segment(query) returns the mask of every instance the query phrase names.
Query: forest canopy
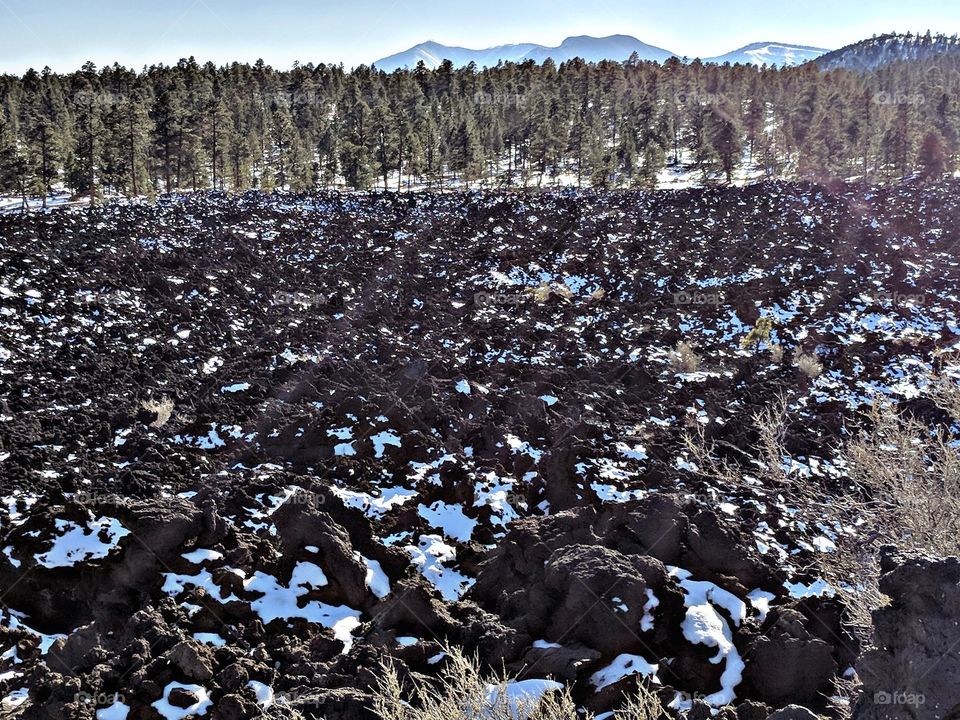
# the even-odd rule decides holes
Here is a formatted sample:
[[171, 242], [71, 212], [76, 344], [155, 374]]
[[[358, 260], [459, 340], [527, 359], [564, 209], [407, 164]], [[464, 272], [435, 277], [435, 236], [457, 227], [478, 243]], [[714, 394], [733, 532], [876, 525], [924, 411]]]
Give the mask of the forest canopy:
[[914, 173], [936, 176], [955, 169], [960, 145], [960, 56], [951, 52], [917, 61], [889, 63], [871, 71], [821, 70], [813, 63], [793, 68], [717, 65], [671, 59], [661, 65], [632, 58], [624, 63], [543, 62], [454, 69], [448, 60], [432, 71], [424, 66], [387, 73], [363, 65], [349, 72], [341, 66], [307, 64], [280, 71], [262, 63], [216, 66], [185, 59], [173, 66], [154, 65], [139, 72], [116, 65], [99, 69], [90, 63], [70, 74], [30, 70], [22, 76], [0, 75], [0, 193], [28, 197], [47, 196], [55, 186], [92, 199], [104, 195], [142, 196], [177, 190], [311, 189], [328, 187], [408, 189], [465, 185], [485, 187], [566, 185], [653, 188], [665, 166], [683, 166], [707, 182], [731, 182], [739, 171], [770, 178], [893, 180]]

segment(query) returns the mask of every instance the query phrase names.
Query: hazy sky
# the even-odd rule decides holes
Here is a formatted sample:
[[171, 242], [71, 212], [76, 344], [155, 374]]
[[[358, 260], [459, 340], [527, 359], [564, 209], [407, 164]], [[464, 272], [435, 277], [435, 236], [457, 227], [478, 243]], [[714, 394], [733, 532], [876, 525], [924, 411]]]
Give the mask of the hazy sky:
[[475, 2], [411, 0], [349, 0], [345, 2], [291, 0], [0, 0], [0, 72], [22, 73], [27, 67], [73, 70], [88, 59], [99, 65], [117, 62], [138, 68], [147, 63], [173, 63], [192, 54], [201, 62], [253, 61], [259, 58], [282, 69], [294, 62], [342, 62], [348, 66], [370, 62], [428, 39], [451, 45], [481, 47], [510, 42], [534, 42], [556, 46], [567, 35], [627, 34], [682, 55], [716, 56], [753, 41], [774, 41], [813, 45], [832, 49], [877, 33], [933, 30], [949, 34], [960, 31], [960, 4], [954, 0], [519, 0], [482, 0]]

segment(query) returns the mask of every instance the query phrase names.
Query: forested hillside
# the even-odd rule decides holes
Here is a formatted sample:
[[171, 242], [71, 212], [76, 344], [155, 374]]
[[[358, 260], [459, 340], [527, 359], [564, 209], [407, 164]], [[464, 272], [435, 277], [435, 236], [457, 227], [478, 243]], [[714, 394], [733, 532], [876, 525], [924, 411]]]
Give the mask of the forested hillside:
[[115, 65], [99, 69], [90, 64], [71, 74], [29, 71], [22, 77], [0, 75], [0, 194], [37, 198], [60, 186], [79, 196], [146, 195], [178, 189], [314, 188], [341, 187], [535, 186], [654, 187], [665, 166], [682, 166], [704, 182], [727, 182], [737, 177], [894, 179], [916, 172], [937, 175], [955, 169], [960, 135], [960, 57], [954, 52], [883, 64], [867, 72], [819, 69], [816, 64], [780, 69], [666, 61], [586, 64], [582, 62], [505, 64], [481, 71], [472, 65], [456, 71], [448, 61], [438, 68], [386, 73], [363, 66], [348, 72], [341, 66], [301, 64], [283, 72], [263, 64], [202, 65], [191, 59], [136, 71]]
[[815, 61], [823, 69], [835, 69], [870, 70], [890, 62], [906, 60], [927, 59], [947, 53], [952, 54], [960, 54], [960, 42], [956, 36], [932, 35], [929, 31], [923, 35], [889, 33], [872, 37], [819, 56]]

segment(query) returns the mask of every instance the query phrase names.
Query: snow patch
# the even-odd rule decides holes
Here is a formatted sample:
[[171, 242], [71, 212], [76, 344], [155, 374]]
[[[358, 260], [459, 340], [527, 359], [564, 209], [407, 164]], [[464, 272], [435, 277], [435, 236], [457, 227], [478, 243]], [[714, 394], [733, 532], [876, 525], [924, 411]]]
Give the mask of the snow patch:
[[51, 547], [48, 551], [37, 556], [37, 562], [46, 568], [69, 567], [85, 561], [105, 558], [117, 545], [118, 541], [130, 533], [115, 519], [108, 516], [89, 521], [85, 528], [71, 521], [60, 519], [55, 520], [56, 529], [61, 532], [59, 536], [55, 537]]

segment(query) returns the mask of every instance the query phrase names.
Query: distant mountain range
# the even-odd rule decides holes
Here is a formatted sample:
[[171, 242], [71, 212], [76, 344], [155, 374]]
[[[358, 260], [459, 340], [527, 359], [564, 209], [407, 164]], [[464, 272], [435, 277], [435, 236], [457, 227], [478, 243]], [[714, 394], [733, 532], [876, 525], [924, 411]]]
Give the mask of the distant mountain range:
[[[662, 62], [671, 57], [681, 57], [677, 53], [645, 43], [630, 35], [614, 35], [605, 37], [578, 36], [568, 37], [557, 48], [528, 43], [497, 46], [479, 50], [445, 45], [431, 41], [422, 43], [402, 52], [377, 60], [374, 64], [377, 68], [388, 72], [405, 67], [413, 69], [421, 60], [430, 70], [437, 67], [447, 58], [456, 67], [462, 67], [472, 62], [481, 67], [494, 66], [501, 61], [518, 63], [532, 60], [540, 64], [549, 57], [557, 64], [578, 57], [588, 62], [610, 61], [623, 62], [635, 52], [641, 60]], [[748, 45], [721, 56], [704, 59], [704, 62], [782, 65], [796, 65], [814, 59], [828, 51], [822, 48], [771, 42], [762, 42]]]
[[625, 35], [613, 35], [600, 38], [588, 36], [575, 36], [566, 38], [558, 47], [553, 48], [541, 46], [536, 46], [524, 56], [523, 60], [533, 60], [539, 64], [549, 58], [558, 64], [578, 57], [587, 62], [598, 62], [604, 60], [625, 62], [635, 51], [641, 59], [663, 62], [676, 54], [671, 51], [644, 43], [634, 37]]
[[602, 60], [626, 61], [634, 51], [643, 59], [662, 62], [675, 54], [670, 51], [643, 43], [635, 38], [623, 34], [599, 38], [584, 36], [569, 37], [556, 47], [549, 47], [529, 43], [497, 46], [478, 50], [444, 45], [431, 41], [419, 44], [407, 50], [378, 60], [374, 63], [377, 68], [389, 72], [403, 67], [414, 68], [421, 59], [429, 69], [437, 68], [443, 60], [448, 59], [458, 68], [473, 62], [480, 66], [495, 66], [499, 61], [520, 63], [530, 60], [540, 63], [551, 57], [557, 64], [579, 57], [588, 62], [598, 62]]

